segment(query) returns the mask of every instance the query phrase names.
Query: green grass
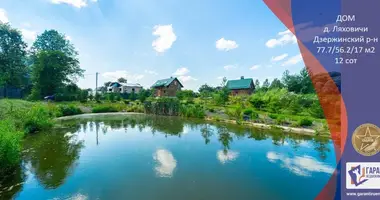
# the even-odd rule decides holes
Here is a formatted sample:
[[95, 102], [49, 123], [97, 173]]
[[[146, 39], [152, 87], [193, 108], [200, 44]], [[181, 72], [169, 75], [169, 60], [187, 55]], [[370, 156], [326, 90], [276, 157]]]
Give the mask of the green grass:
[[74, 115], [83, 114], [83, 113], [80, 108], [77, 105], [73, 104], [68, 105], [62, 104], [64, 105], [58, 105], [58, 109], [62, 117], [63, 116], [69, 116]]
[[92, 112], [95, 113], [102, 113], [113, 112], [117, 112], [119, 111], [117, 107], [116, 106], [108, 105], [97, 105], [99, 106], [94, 106], [96, 107], [92, 108]]
[[24, 135], [22, 131], [16, 130], [16, 126], [15, 126], [13, 121], [9, 119], [5, 120], [0, 121], [0, 176], [10, 169], [11, 169], [19, 164], [21, 152], [22, 147], [21, 146], [22, 139]]

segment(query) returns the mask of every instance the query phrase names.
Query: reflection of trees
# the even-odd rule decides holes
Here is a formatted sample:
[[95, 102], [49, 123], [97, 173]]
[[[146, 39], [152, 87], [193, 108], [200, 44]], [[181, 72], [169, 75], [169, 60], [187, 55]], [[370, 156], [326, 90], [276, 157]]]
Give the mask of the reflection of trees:
[[206, 124], [204, 124], [200, 129], [202, 137], [205, 139], [205, 144], [208, 144], [210, 141], [210, 139], [213, 135], [214, 134], [212, 129], [210, 125]]
[[218, 137], [218, 141], [220, 141], [223, 146], [224, 150], [224, 152], [227, 152], [230, 148], [230, 143], [233, 142], [233, 138], [231, 133], [230, 133], [228, 128], [225, 126], [219, 126], [218, 128], [217, 126]]
[[80, 125], [76, 128], [62, 129], [53, 130], [48, 133], [41, 133], [27, 139], [25, 143], [25, 147], [32, 150], [26, 154], [25, 160], [31, 163], [31, 169], [34, 173], [41, 184], [47, 188], [57, 188], [64, 182], [66, 177], [70, 174], [72, 169], [75, 167], [75, 163], [79, 156], [80, 151], [83, 146], [83, 141], [78, 141], [75, 135], [65, 134], [69, 132], [73, 133], [79, 131]]
[[[158, 133], [163, 134], [166, 136], [176, 136], [180, 137], [184, 130], [185, 125], [192, 130], [198, 130], [204, 139], [206, 144], [210, 143], [212, 137], [217, 134], [218, 141], [222, 144], [225, 150], [228, 150], [235, 137], [237, 139], [242, 138], [249, 138], [258, 141], [270, 139], [274, 145], [282, 146], [288, 143], [295, 150], [299, 149], [303, 142], [308, 141], [313, 142], [315, 150], [319, 152], [321, 158], [325, 158], [329, 151], [327, 143], [330, 140], [324, 141], [317, 140], [310, 136], [288, 133], [276, 129], [264, 130], [251, 127], [252, 128], [230, 124], [213, 123], [213, 125], [205, 124], [204, 121], [194, 120], [185, 120], [175, 117], [156, 116], [148, 115], [128, 115], [122, 116], [99, 116], [89, 119], [83, 119], [83, 122], [78, 122], [88, 124], [91, 130], [92, 129], [96, 128], [97, 132], [106, 131], [110, 129], [124, 129], [126, 133], [129, 127], [137, 129], [141, 132], [146, 128], [150, 128], [152, 134]], [[78, 124], [77, 120], [74, 124]]]
[[284, 145], [286, 137], [286, 135], [280, 130], [273, 130], [271, 136], [272, 134], [272, 141], [274, 145], [280, 146]]
[[21, 167], [21, 162], [18, 167], [14, 169], [5, 176], [4, 174], [0, 174], [0, 199], [13, 199], [16, 194], [22, 189], [22, 185], [25, 180], [26, 176], [23, 171]]
[[266, 133], [262, 130], [253, 130], [255, 131], [251, 131], [248, 137], [249, 138], [251, 138], [258, 141], [264, 140], [268, 139], [268, 133]]
[[325, 161], [327, 157], [327, 153], [331, 151], [330, 150], [328, 147], [329, 139], [325, 138], [315, 138], [313, 141], [314, 148], [317, 152], [318, 150], [318, 154], [321, 160]]

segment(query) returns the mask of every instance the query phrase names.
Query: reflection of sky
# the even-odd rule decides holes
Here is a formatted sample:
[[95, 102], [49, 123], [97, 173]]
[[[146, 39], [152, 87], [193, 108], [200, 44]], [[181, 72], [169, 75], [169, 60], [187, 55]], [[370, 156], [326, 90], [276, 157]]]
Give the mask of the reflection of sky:
[[182, 133], [184, 135], [188, 134], [190, 132], [190, 128], [188, 126], [184, 126]]
[[331, 174], [334, 172], [334, 168], [316, 160], [312, 157], [308, 156], [296, 156], [292, 158], [291, 157], [287, 157], [286, 155], [274, 152], [268, 152], [267, 154], [267, 158], [270, 162], [275, 163], [279, 162], [282, 167], [286, 168], [295, 174], [301, 176], [311, 176], [311, 173], [316, 172], [321, 172]]
[[[312, 148], [311, 144], [309, 142], [301, 140], [293, 140], [299, 144], [297, 145], [303, 147], [308, 148]], [[283, 146], [288, 146], [290, 145], [288, 141], [285, 141], [283, 144]]]
[[73, 196], [66, 198], [54, 198], [51, 200], [59, 200], [63, 199], [68, 200], [87, 200], [88, 198], [88, 196], [78, 193], [76, 194], [73, 195]]
[[156, 174], [160, 177], [171, 177], [175, 168], [176, 168], [177, 162], [173, 156], [172, 153], [167, 150], [163, 149], [159, 149], [153, 154], [153, 158], [157, 163], [157, 164], [155, 168]]
[[226, 162], [234, 161], [239, 155], [239, 153], [235, 151], [230, 151], [224, 152], [223, 150], [219, 150], [217, 153], [217, 157], [219, 161], [223, 164], [228, 163]]

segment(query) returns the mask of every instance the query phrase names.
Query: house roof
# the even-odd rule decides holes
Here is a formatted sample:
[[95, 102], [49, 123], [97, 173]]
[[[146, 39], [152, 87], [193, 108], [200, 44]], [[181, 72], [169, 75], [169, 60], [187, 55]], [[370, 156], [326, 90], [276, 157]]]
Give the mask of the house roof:
[[172, 78], [163, 79], [156, 81], [152, 86], [153, 88], [162, 87], [166, 87], [170, 85], [174, 80], [177, 80], [181, 86], [182, 88], [183, 86], [179, 80], [177, 78], [171, 77]]
[[229, 80], [227, 83], [227, 88], [232, 90], [235, 89], [248, 89], [250, 88], [252, 83], [253, 83], [253, 79], [251, 78], [240, 78], [242, 79], [234, 80]]
[[109, 87], [119, 87], [123, 86], [134, 87], [142, 87], [140, 84], [136, 83], [125, 83], [114, 82], [110, 83]]
[[116, 82], [111, 82], [109, 85], [109, 87], [119, 87], [122, 85], [120, 83]]
[[133, 87], [143, 87], [139, 84], [137, 83], [121, 83], [122, 86]]

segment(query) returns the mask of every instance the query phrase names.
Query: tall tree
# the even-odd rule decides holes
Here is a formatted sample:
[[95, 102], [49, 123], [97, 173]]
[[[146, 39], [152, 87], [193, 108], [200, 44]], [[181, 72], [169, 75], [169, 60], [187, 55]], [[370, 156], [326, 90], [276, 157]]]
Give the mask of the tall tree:
[[35, 56], [38, 52], [45, 51], [59, 51], [63, 53], [67, 56], [72, 58], [73, 59], [77, 57], [78, 53], [75, 49], [72, 43], [67, 39], [65, 35], [55, 30], [45, 30], [43, 33], [38, 36], [32, 47], [32, 52]]
[[306, 68], [307, 67], [305, 67], [301, 69], [300, 74], [301, 84], [301, 88], [300, 92], [306, 94], [310, 93], [314, 93], [315, 92], [311, 79], [309, 75], [309, 73]]
[[126, 79], [122, 77], [118, 79], [118, 82], [121, 83], [127, 83], [127, 79]]
[[260, 82], [257, 78], [254, 84], [255, 86], [256, 91], [257, 90], [259, 90], [261, 88], [260, 83]]
[[301, 73], [297, 74], [291, 75], [287, 69], [283, 74], [282, 80], [288, 91], [298, 93], [303, 93], [305, 94], [314, 92], [314, 89], [311, 80], [307, 71], [306, 68], [304, 68], [299, 72]]
[[221, 85], [221, 87], [226, 87], [228, 81], [226, 77], [223, 77]]
[[74, 83], [76, 82], [77, 78], [83, 76], [84, 69], [83, 71], [79, 65], [79, 61], [77, 57], [78, 54], [73, 45], [64, 35], [55, 30], [47, 30], [38, 36], [32, 47], [32, 61], [33, 59], [32, 76], [33, 85], [32, 93], [32, 97], [37, 99], [42, 97], [45, 95], [51, 95], [57, 93], [64, 85]]
[[210, 93], [215, 91], [215, 88], [212, 87], [206, 84], [205, 84], [201, 86], [200, 87], [198, 90], [199, 93], [206, 92], [206, 93]]
[[269, 88], [272, 89], [276, 88], [280, 88], [280, 89], [284, 87], [284, 86], [280, 80], [276, 78], [272, 81], [272, 82]]
[[9, 24], [0, 23], [0, 86], [6, 86], [4, 87], [10, 86], [19, 87], [24, 85], [26, 80], [28, 70], [26, 64], [26, 50], [27, 46], [25, 42], [23, 41], [21, 33], [17, 29], [13, 29]]
[[32, 92], [32, 99], [39, 99], [44, 96], [51, 95], [56, 93], [67, 84], [71, 84], [76, 79], [75, 77], [83, 75], [83, 70], [79, 68], [78, 61], [67, 56], [63, 52], [57, 51], [43, 51], [38, 53], [34, 62], [32, 74], [33, 87]]
[[262, 89], [264, 90], [268, 90], [270, 85], [269, 80], [267, 79], [265, 79], [264, 83], [263, 81]]

